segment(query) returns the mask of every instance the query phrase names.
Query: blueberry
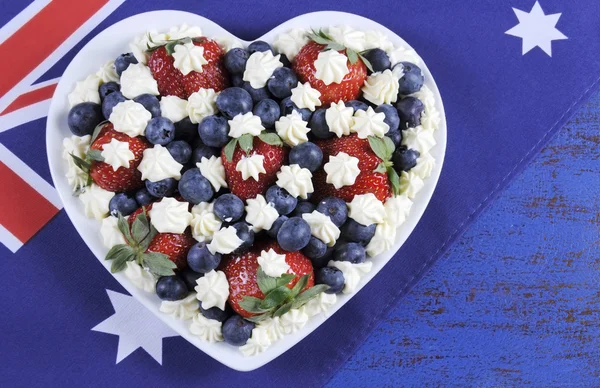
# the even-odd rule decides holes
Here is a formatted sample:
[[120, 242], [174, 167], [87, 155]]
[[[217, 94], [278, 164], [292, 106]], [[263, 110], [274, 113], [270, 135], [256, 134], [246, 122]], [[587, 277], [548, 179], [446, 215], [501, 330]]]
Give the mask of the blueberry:
[[128, 196], [124, 193], [118, 193], [113, 196], [109, 202], [109, 208], [110, 214], [116, 217], [119, 213], [123, 216], [127, 216], [132, 213], [139, 207], [137, 201], [133, 198]]
[[345, 280], [342, 271], [336, 268], [330, 267], [323, 267], [316, 271], [315, 276], [315, 284], [326, 284], [330, 288], [323, 292], [330, 294], [335, 294], [341, 292], [345, 284]]
[[267, 233], [269, 237], [270, 237], [276, 240], [277, 236], [277, 234], [279, 231], [284, 222], [288, 220], [288, 217], [284, 215], [281, 215], [274, 221], [271, 227]]
[[231, 345], [236, 346], [240, 346], [244, 345], [251, 336], [253, 330], [256, 324], [245, 320], [240, 316], [236, 314], [227, 319], [223, 324], [222, 329], [222, 333], [224, 341]]
[[207, 202], [214, 196], [214, 191], [211, 184], [200, 172], [199, 168], [191, 168], [182, 175], [178, 185], [179, 192], [184, 199], [184, 200], [193, 204], [198, 204], [202, 202]]
[[326, 121], [326, 109], [321, 108], [316, 110], [312, 115], [309, 122], [308, 126], [311, 130], [311, 133], [316, 137], [320, 139], [327, 139], [333, 137], [334, 133], [330, 131]]
[[96, 126], [104, 120], [101, 107], [99, 104], [89, 102], [85, 102], [76, 105], [68, 112], [68, 124], [69, 128], [74, 135], [79, 136], [92, 135]]
[[342, 226], [348, 217], [348, 210], [345, 201], [339, 198], [335, 197], [328, 197], [320, 201], [316, 209], [317, 211], [330, 217], [331, 221], [338, 227]]
[[232, 74], [241, 74], [244, 72], [247, 60], [249, 56], [247, 51], [242, 48], [234, 48], [227, 52], [224, 58], [224, 64], [226, 69]]
[[276, 98], [281, 99], [291, 96], [291, 90], [298, 85], [298, 80], [296, 75], [290, 68], [286, 67], [280, 67], [275, 70], [270, 78], [267, 82], [267, 87], [269, 90]]
[[186, 142], [182, 140], [173, 141], [166, 146], [167, 149], [171, 155], [178, 163], [182, 164], [186, 164], [190, 160], [192, 153], [192, 149], [190, 145]]
[[275, 185], [270, 187], [267, 191], [265, 195], [267, 202], [271, 203], [280, 215], [286, 215], [292, 212], [295, 208], [297, 204], [297, 199], [286, 191], [287, 190]]
[[231, 119], [237, 115], [246, 113], [251, 111], [253, 106], [253, 101], [251, 95], [245, 90], [239, 87], [231, 87], [222, 91], [216, 98], [216, 105], [218, 109], [227, 119]]
[[421, 115], [424, 110], [424, 105], [422, 101], [414, 97], [405, 97], [397, 102], [395, 106], [399, 115], [400, 120], [401, 124], [401, 130], [417, 127], [420, 123], [421, 119]]
[[213, 211], [216, 216], [223, 221], [228, 222], [234, 222], [240, 219], [244, 212], [244, 202], [240, 198], [233, 194], [226, 194], [217, 198], [214, 202], [214, 206]]
[[261, 52], [270, 51], [275, 55], [274, 51], [273, 50], [269, 44], [263, 41], [255, 41], [249, 45], [247, 49], [249, 54], [250, 55], [251, 55], [256, 52]]
[[105, 119], [109, 119], [113, 109], [118, 103], [126, 101], [126, 99], [120, 91], [114, 91], [106, 96], [102, 103], [102, 113]]
[[205, 242], [200, 242], [193, 245], [188, 252], [187, 257], [187, 262], [189, 267], [196, 272], [203, 273], [207, 273], [217, 268], [221, 261], [221, 254], [217, 253], [213, 254], [209, 251]]
[[251, 86], [249, 82], [244, 82], [242, 86], [243, 89], [247, 91], [250, 95], [254, 104], [255, 104], [262, 100], [271, 98], [271, 95], [267, 87], [264, 87], [256, 89]]
[[198, 279], [204, 276], [204, 274], [196, 272], [189, 268], [185, 268], [184, 270], [178, 272], [177, 274], [184, 282], [189, 292], [193, 292], [195, 289], [197, 279]]
[[312, 203], [307, 201], [299, 201], [297, 205], [295, 210], [293, 211], [292, 216], [297, 217], [301, 217], [303, 213], [304, 214], [307, 213], [311, 213], [315, 210], [316, 206]]
[[164, 117], [153, 117], [148, 123], [146, 127], [145, 134], [148, 141], [153, 144], [166, 145], [175, 139], [175, 127], [174, 123], [170, 120]]
[[334, 249], [336, 248], [327, 246], [327, 247], [326, 251], [324, 255], [320, 257], [311, 258], [311, 262], [312, 262], [314, 268], [319, 268], [326, 267], [328, 263], [332, 258], [334, 251]]
[[290, 97], [287, 97], [281, 101], [280, 105], [281, 115], [284, 116], [290, 114], [294, 111], [297, 111], [302, 116], [302, 120], [309, 122], [311, 117], [312, 113], [309, 109], [305, 108], [301, 109], [296, 106], [291, 100]]
[[214, 307], [207, 309], [203, 309], [200, 302], [199, 305], [199, 309], [201, 313], [205, 318], [210, 319], [216, 320], [220, 322], [223, 322], [229, 318], [232, 314], [232, 310], [227, 303], [224, 310], [222, 310], [218, 307]]
[[156, 293], [158, 297], [162, 300], [167, 301], [173, 301], [180, 300], [186, 297], [188, 293], [187, 287], [184, 281], [176, 275], [166, 276], [160, 277], [156, 284]]
[[99, 88], [99, 93], [101, 100], [104, 100], [106, 96], [116, 91], [120, 91], [120, 86], [118, 83], [114, 82], [106, 82], [108, 83], [103, 83]]
[[191, 144], [198, 136], [198, 124], [192, 123], [189, 117], [185, 117], [185, 118], [175, 123], [175, 140], [182, 140], [187, 142]]
[[361, 244], [353, 242], [347, 242], [337, 245], [336, 245], [334, 253], [334, 260], [339, 261], [347, 261], [353, 263], [360, 263], [364, 262], [366, 258], [366, 254], [365, 249]]
[[400, 120], [398, 112], [396, 108], [391, 105], [387, 104], [383, 104], [374, 109], [376, 113], [384, 113], [385, 115], [384, 123], [386, 123], [389, 127], [389, 131], [393, 131], [398, 130], [400, 124]]
[[393, 66], [393, 70], [399, 69], [403, 74], [399, 81], [399, 94], [404, 95], [408, 95], [416, 92], [420, 90], [424, 82], [424, 76], [420, 68], [414, 64], [409, 62], [401, 62]]
[[379, 48], [375, 48], [362, 53], [362, 54], [370, 63], [372, 67], [374, 72], [381, 72], [391, 67], [391, 63], [389, 58], [385, 51]]
[[304, 255], [311, 259], [317, 259], [323, 257], [327, 252], [327, 246], [324, 242], [317, 238], [313, 236], [311, 236], [308, 244], [302, 251]]
[[122, 54], [115, 59], [114, 64], [116, 72], [120, 77], [122, 73], [122, 72], [126, 70], [130, 64], [136, 64], [139, 62], [138, 61], [133, 54], [134, 53], [124, 53], [126, 54]]
[[146, 188], [151, 195], [157, 198], [161, 198], [167, 196], [171, 196], [174, 192], [177, 187], [177, 181], [173, 178], [168, 178], [154, 182], [146, 180], [145, 184]]
[[240, 74], [231, 74], [230, 76], [231, 80], [231, 84], [235, 87], [242, 87], [244, 83], [243, 78], [244, 77]]
[[354, 113], [358, 110], [365, 110], [365, 112], [368, 108], [368, 104], [367, 104], [364, 102], [356, 100], [351, 100], [344, 103], [346, 107], [352, 107], [354, 111]]
[[307, 222], [303, 219], [299, 217], [292, 217], [283, 223], [277, 234], [277, 241], [281, 248], [290, 252], [298, 251], [307, 246], [311, 236], [311, 231]]
[[220, 149], [215, 148], [211, 147], [201, 144], [194, 149], [192, 153], [192, 162], [195, 166], [195, 164], [200, 162], [203, 157], [209, 159], [213, 156], [220, 156]]
[[342, 238], [349, 242], [354, 242], [359, 243], [363, 245], [367, 245], [375, 234], [376, 224], [367, 225], [367, 226], [361, 224], [357, 222], [353, 219], [349, 218], [346, 222], [341, 229], [341, 238]]
[[409, 149], [405, 146], [399, 146], [394, 152], [392, 156], [392, 161], [395, 169], [399, 174], [403, 171], [408, 171], [412, 169], [416, 164], [420, 154], [419, 152], [413, 149]]
[[262, 125], [266, 128], [273, 128], [275, 123], [280, 116], [280, 109], [279, 104], [275, 101], [271, 99], [267, 98], [262, 100], [256, 104], [253, 110], [253, 114], [260, 117]]
[[239, 222], [232, 225], [236, 230], [237, 232], [236, 234], [239, 239], [243, 241], [241, 245], [232, 253], [236, 254], [240, 254], [248, 250], [253, 245], [254, 241], [254, 233], [251, 228], [247, 223], [243, 222]]
[[229, 134], [229, 126], [227, 121], [224, 117], [213, 115], [203, 118], [202, 120], [198, 125], [198, 131], [201, 141], [208, 146], [213, 147], [222, 147], [228, 143], [229, 139], [228, 132]]
[[135, 198], [139, 206], [146, 206], [155, 201], [157, 199], [153, 196], [152, 196], [146, 188], [142, 188], [135, 193]]
[[311, 142], [305, 142], [294, 147], [290, 150], [289, 155], [289, 164], [298, 164], [300, 167], [305, 168], [314, 173], [321, 165], [323, 160], [323, 154], [321, 149], [315, 144]]
[[150, 112], [153, 118], [161, 115], [160, 103], [157, 97], [151, 94], [141, 94], [134, 98], [133, 100], [138, 103], [142, 105], [146, 110]]
[[391, 139], [395, 146], [396, 147], [398, 147], [400, 144], [402, 139], [402, 135], [399, 129], [394, 131], [389, 131], [384, 135], [387, 137]]

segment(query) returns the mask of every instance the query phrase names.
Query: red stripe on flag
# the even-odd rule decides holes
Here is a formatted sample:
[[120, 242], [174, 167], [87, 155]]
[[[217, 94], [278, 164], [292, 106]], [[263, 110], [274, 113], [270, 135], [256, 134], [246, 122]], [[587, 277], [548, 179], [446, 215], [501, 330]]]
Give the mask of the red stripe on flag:
[[[107, 0], [53, 0], [37, 14], [0, 45], [0, 58], [10, 58], [10, 60], [4, 60], [0, 62], [0, 96], [4, 95], [32, 71], [93, 15], [109, 1]], [[36, 50], [28, 49], [22, 49], [34, 47]]]
[[0, 116], [28, 106], [32, 105], [41, 101], [47, 100], [51, 98], [57, 85], [55, 84], [51, 84], [46, 86], [33, 90], [23, 94], [13, 101], [0, 115]]
[[4, 227], [23, 243], [27, 241], [51, 219], [59, 210], [37, 191], [2, 162], [0, 161], [0, 198], [1, 207], [0, 216], [0, 224]]

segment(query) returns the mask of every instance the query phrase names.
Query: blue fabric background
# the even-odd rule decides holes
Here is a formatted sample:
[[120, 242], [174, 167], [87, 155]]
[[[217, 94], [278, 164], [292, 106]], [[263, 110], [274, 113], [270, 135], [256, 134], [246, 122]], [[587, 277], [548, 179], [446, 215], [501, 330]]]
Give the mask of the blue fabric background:
[[[175, 8], [200, 13], [245, 39], [258, 36], [285, 20], [302, 13], [318, 10], [335, 9], [361, 14], [385, 25], [400, 34], [417, 49], [435, 76], [444, 99], [448, 122], [448, 143], [447, 158], [439, 185], [428, 210], [411, 237], [386, 268], [345, 307], [304, 341], [283, 356], [258, 371], [242, 374], [223, 367], [180, 338], [165, 340], [163, 367], [139, 350], [115, 367], [114, 362], [117, 337], [95, 334], [89, 330], [112, 313], [104, 290], [108, 288], [123, 291], [86, 248], [63, 212], [14, 255], [0, 245], [0, 265], [5, 279], [0, 283], [1, 311], [8, 312], [0, 323], [3, 336], [0, 358], [2, 385], [46, 386], [61, 380], [68, 386], [87, 385], [230, 385], [263, 386], [267, 380], [270, 384], [317, 386], [325, 382], [352, 353], [379, 320], [423, 274], [522, 167], [567, 120], [577, 107], [596, 88], [600, 74], [599, 3], [589, 0], [570, 3], [542, 0], [545, 13], [563, 13], [557, 27], [570, 39], [554, 42], [552, 59], [538, 49], [521, 56], [521, 39], [503, 34], [518, 22], [510, 7], [529, 11], [533, 5], [532, 0], [439, 2], [431, 1], [408, 1], [348, 2], [342, 6], [334, 2], [321, 1], [318, 5], [299, 3], [276, 5], [271, 1], [245, 2], [163, 2], [128, 0], [94, 32], [132, 14], [155, 9]], [[44, 119], [0, 134], [0, 141], [50, 182], [44, 150]], [[68, 55], [42, 79], [58, 77], [72, 56]]]

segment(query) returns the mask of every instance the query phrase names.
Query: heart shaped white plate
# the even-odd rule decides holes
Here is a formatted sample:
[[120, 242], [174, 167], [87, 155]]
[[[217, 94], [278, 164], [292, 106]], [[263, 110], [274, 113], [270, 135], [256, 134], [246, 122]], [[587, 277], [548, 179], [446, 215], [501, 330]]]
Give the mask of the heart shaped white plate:
[[[111, 26], [94, 37], [75, 57], [65, 71], [55, 91], [48, 115], [46, 139], [49, 164], [54, 183], [64, 204], [64, 208], [81, 237], [106, 269], [110, 271], [110, 262], [104, 260], [107, 250], [102, 243], [99, 232], [100, 224], [85, 217], [81, 202], [72, 195], [72, 190], [65, 177], [66, 165], [62, 157], [62, 140], [71, 134], [66, 124], [68, 109], [67, 95], [73, 88], [76, 82], [95, 72], [102, 63], [115, 58], [126, 50], [132, 38], [150, 29], [165, 30], [183, 23], [200, 26], [207, 37], [235, 37], [214, 22], [195, 14], [178, 11], [155, 11], [132, 16]], [[182, 336], [201, 350], [223, 364], [240, 371], [249, 371], [263, 366], [288, 350], [308, 335], [327, 319], [322, 313], [312, 317], [303, 329], [276, 342], [265, 352], [253, 357], [245, 357], [237, 348], [224, 343], [207, 343], [189, 333], [189, 321], [176, 320], [158, 311], [161, 303], [157, 296], [138, 289], [120, 272], [115, 277], [127, 291]], [[421, 64], [425, 79], [425, 85], [431, 89], [435, 97], [435, 105], [442, 117], [439, 126], [435, 133], [436, 146], [430, 151], [436, 162], [431, 176], [425, 180], [425, 185], [415, 198], [413, 207], [406, 221], [398, 230], [395, 245], [388, 251], [373, 259], [373, 270], [362, 278], [356, 292], [375, 276], [394, 255], [411, 233], [425, 210], [435, 189], [443, 163], [446, 145], [446, 122], [441, 97], [431, 74], [425, 65]], [[321, 28], [342, 22], [357, 29], [379, 31], [388, 36], [394, 45], [410, 47], [404, 40], [388, 29], [373, 21], [357, 15], [340, 12], [325, 11], [301, 15], [278, 26], [258, 39], [271, 43], [278, 33], [287, 31], [293, 28]], [[329, 310], [329, 316], [342, 307], [354, 294], [339, 294], [337, 303]]]

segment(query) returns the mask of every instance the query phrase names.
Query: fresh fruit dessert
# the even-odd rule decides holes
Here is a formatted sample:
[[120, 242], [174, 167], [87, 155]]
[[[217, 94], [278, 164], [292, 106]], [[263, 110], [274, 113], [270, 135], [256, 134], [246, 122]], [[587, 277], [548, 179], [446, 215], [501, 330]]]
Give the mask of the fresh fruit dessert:
[[69, 97], [68, 126], [74, 135], [63, 140], [66, 177], [87, 216], [100, 221], [100, 235], [107, 248], [112, 272], [123, 272], [133, 285], [162, 299], [160, 310], [176, 319], [188, 320], [191, 333], [209, 342], [224, 341], [249, 356], [259, 354], [283, 336], [301, 330], [312, 315], [323, 314], [335, 303], [337, 293], [354, 293], [361, 283], [361, 276], [371, 270], [371, 258], [393, 247], [397, 229], [406, 219], [416, 196], [436, 164], [429, 151], [436, 145], [434, 134], [440, 120], [432, 91], [425, 86], [419, 58], [414, 51], [393, 45], [383, 33], [337, 26], [316, 30], [294, 29], [279, 35], [272, 44], [257, 40], [246, 47], [236, 40], [204, 36], [200, 27], [183, 25], [164, 32], [150, 31], [135, 38], [127, 52], [101, 66], [98, 72], [77, 83]]

